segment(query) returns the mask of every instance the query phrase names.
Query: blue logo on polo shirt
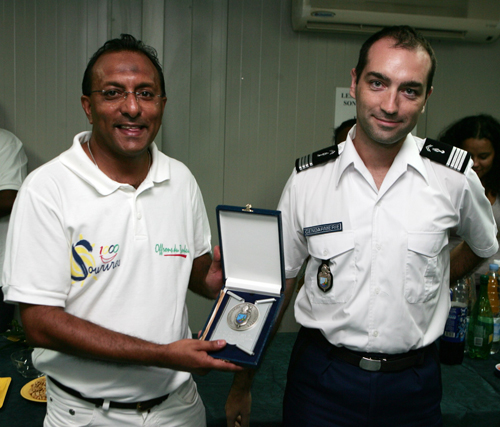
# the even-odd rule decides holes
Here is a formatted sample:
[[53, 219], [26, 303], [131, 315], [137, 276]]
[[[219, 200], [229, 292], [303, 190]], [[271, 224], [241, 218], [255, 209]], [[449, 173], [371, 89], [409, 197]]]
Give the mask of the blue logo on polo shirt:
[[89, 275], [96, 264], [93, 255], [92, 257], [93, 246], [90, 242], [82, 238], [82, 234], [79, 237], [80, 240], [73, 245], [71, 249], [71, 279], [74, 281], [84, 281]]
[[79, 235], [79, 239], [76, 243], [72, 245], [71, 252], [71, 278], [73, 282], [81, 282], [81, 286], [83, 286], [83, 282], [90, 277], [97, 281], [97, 275], [102, 272], [106, 272], [114, 269], [120, 266], [120, 259], [116, 259], [120, 248], [119, 244], [104, 246], [100, 246], [99, 256], [102, 262], [102, 264], [98, 266], [93, 255], [94, 244], [92, 244], [87, 240], [83, 239], [82, 235]]
[[333, 223], [313, 226], [309, 227], [303, 229], [304, 236], [306, 237], [323, 234], [335, 232], [339, 232], [343, 230], [342, 222], [336, 222], [338, 223]]

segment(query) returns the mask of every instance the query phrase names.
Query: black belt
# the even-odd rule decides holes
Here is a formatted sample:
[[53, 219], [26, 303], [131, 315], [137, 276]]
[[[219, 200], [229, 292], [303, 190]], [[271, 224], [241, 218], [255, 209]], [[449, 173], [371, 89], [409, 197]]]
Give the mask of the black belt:
[[426, 351], [430, 346], [400, 354], [392, 354], [364, 353], [350, 350], [344, 347], [337, 347], [328, 342], [328, 341], [319, 330], [314, 329], [302, 328], [301, 331], [303, 331], [309, 339], [317, 344], [328, 352], [328, 355], [344, 361], [352, 365], [357, 366], [364, 370], [370, 371], [391, 372], [401, 371], [415, 366], [422, 365], [424, 361]]
[[[109, 407], [120, 409], [130, 409], [137, 410], [141, 412], [146, 411], [159, 404], [165, 401], [169, 396], [168, 394], [156, 398], [145, 401], [128, 403], [109, 401]], [[89, 398], [84, 396], [79, 392], [60, 383], [51, 377], [48, 377], [52, 383], [62, 390], [71, 395], [93, 404], [97, 407], [103, 406], [105, 399], [95, 398]]]

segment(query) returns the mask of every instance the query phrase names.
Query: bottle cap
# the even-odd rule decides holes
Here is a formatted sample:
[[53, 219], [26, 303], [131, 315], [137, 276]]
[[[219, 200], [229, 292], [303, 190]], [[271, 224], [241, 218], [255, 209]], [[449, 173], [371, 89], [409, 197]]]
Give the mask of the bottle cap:
[[489, 269], [495, 271], [497, 271], [499, 269], [499, 265], [495, 263], [491, 263], [490, 265], [489, 263]]
[[500, 363], [498, 364], [496, 364], [495, 367], [495, 376], [499, 377], [500, 379]]

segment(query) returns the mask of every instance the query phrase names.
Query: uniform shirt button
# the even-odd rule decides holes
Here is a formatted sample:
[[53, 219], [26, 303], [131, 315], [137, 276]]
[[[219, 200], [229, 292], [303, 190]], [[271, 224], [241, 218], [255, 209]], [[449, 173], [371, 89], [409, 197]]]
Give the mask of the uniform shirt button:
[[378, 337], [378, 331], [374, 331], [373, 334], [374, 337]]
[[375, 293], [378, 294], [380, 293], [380, 288], [378, 287], [376, 288], [375, 289]]
[[142, 215], [141, 212], [137, 212], [137, 219], [140, 219], [138, 220], [142, 219]]

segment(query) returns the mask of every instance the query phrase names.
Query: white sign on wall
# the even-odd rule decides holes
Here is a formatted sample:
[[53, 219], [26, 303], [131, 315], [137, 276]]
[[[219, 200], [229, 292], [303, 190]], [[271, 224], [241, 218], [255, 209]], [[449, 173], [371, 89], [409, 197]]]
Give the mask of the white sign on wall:
[[356, 117], [356, 101], [350, 94], [350, 89], [348, 86], [347, 88], [337, 87], [336, 90], [335, 120], [334, 125], [335, 129], [336, 128], [345, 121]]

